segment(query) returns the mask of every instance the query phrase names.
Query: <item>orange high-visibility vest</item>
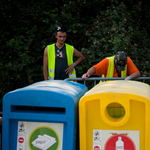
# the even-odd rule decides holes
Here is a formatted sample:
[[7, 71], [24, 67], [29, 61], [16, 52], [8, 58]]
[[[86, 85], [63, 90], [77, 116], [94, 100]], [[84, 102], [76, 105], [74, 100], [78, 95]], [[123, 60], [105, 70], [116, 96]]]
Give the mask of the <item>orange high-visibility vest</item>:
[[[113, 57], [108, 57], [106, 58], [110, 61], [109, 62], [107, 73], [106, 78], [113, 78], [114, 68], [114, 57], [116, 56], [111, 56]], [[127, 75], [127, 65], [126, 63], [125, 70], [123, 71], [121, 71], [121, 77], [126, 77]], [[101, 76], [104, 77], [104, 75]], [[101, 80], [100, 83], [102, 82]]]

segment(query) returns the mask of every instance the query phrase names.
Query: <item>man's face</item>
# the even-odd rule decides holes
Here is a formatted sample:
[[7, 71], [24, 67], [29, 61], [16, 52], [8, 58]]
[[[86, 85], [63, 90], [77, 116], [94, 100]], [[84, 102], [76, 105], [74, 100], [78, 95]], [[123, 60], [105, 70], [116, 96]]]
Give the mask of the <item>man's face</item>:
[[57, 32], [55, 35], [56, 38], [58, 43], [62, 44], [66, 42], [65, 41], [67, 37], [67, 36], [66, 32]]

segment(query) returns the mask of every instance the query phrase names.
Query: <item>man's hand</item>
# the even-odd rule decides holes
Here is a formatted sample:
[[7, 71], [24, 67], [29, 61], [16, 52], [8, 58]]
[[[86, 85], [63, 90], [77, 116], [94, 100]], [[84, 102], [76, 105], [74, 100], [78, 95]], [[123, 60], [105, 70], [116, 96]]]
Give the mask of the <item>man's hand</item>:
[[127, 76], [124, 80], [132, 80], [132, 77], [131, 76]]
[[66, 74], [67, 74], [71, 73], [71, 75], [74, 69], [74, 65], [72, 64], [65, 70]]
[[87, 80], [87, 78], [88, 78], [92, 75], [94, 75], [92, 74], [96, 71], [94, 67], [92, 67], [87, 71], [88, 72], [82, 75], [82, 79]]
[[86, 73], [82, 75], [82, 79], [87, 80], [88, 77], [89, 79], [89, 74]]

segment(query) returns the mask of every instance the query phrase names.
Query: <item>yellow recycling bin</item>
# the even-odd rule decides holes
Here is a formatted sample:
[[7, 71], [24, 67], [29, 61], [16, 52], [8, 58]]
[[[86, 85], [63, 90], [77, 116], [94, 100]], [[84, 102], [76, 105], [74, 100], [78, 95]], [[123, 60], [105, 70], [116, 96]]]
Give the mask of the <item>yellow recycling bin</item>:
[[97, 85], [87, 92], [85, 94], [79, 101], [79, 116], [80, 146], [80, 150], [150, 150], [150, 86], [144, 83], [136, 81], [131, 81], [119, 80], [117, 81], [112, 81], [101, 83]]

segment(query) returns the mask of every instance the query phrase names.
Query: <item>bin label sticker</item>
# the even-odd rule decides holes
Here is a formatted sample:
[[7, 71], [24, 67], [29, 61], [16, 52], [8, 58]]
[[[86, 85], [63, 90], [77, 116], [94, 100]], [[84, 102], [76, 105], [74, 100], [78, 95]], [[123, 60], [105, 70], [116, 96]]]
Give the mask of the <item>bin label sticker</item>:
[[18, 136], [17, 143], [17, 150], [25, 150], [25, 136]]
[[57, 142], [56, 139], [57, 138], [54, 138], [48, 135], [44, 134], [43, 136], [39, 135], [38, 135], [37, 139], [35, 139], [32, 143], [33, 146], [38, 148], [41, 149], [47, 149]]
[[17, 150], [62, 150], [63, 136], [63, 123], [50, 123], [32, 122], [23, 122], [19, 121], [18, 124], [18, 137], [17, 146]]
[[101, 130], [96, 130], [94, 131], [93, 132], [93, 142], [101, 142]]
[[93, 146], [93, 150], [101, 150], [101, 145], [99, 144], [94, 144]]
[[19, 122], [18, 125], [18, 133], [25, 133], [26, 131], [26, 123], [24, 122]]
[[123, 130], [93, 130], [93, 150], [125, 150], [139, 150], [139, 141], [140, 143], [139, 136], [139, 131]]

